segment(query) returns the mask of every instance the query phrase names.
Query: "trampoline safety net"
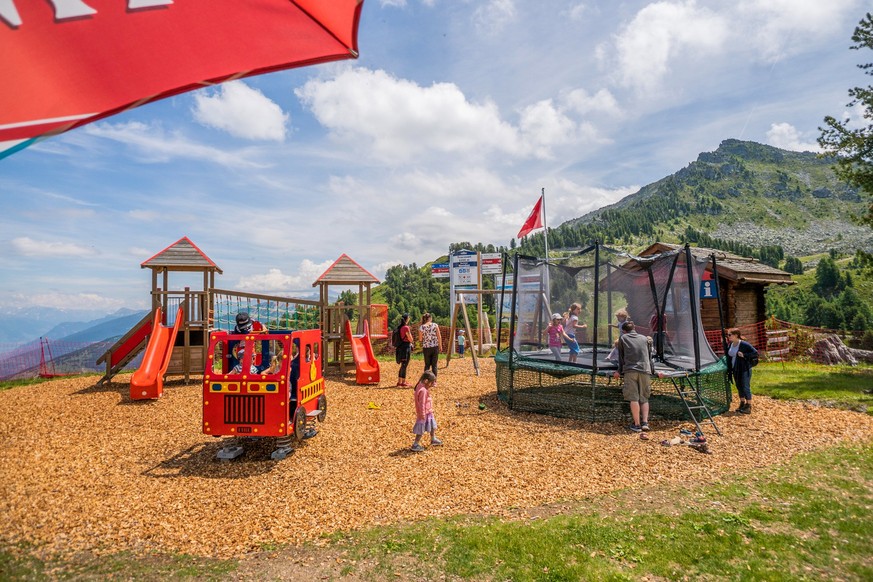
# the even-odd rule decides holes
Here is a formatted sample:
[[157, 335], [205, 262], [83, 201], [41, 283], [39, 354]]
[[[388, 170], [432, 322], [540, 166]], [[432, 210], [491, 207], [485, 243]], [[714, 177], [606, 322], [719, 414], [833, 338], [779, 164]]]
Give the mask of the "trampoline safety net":
[[[502, 313], [501, 326], [509, 326], [510, 345], [496, 356], [498, 396], [516, 410], [593, 421], [611, 421], [625, 419], [630, 410], [621, 393], [621, 382], [612, 377], [617, 368], [617, 356], [613, 349], [619, 334], [615, 312], [625, 310], [639, 333], [653, 338], [653, 356], [657, 377], [653, 381], [650, 418], [683, 419], [688, 414], [676, 388], [695, 387], [713, 415], [728, 411], [731, 396], [725, 359], [715, 355], [706, 338], [701, 322], [698, 294], [712, 259], [695, 257], [685, 248], [648, 257], [635, 257], [597, 244], [566, 259], [547, 261], [533, 257], [515, 256], [512, 272], [505, 275], [512, 283], [512, 297], [508, 304], [510, 313]], [[578, 351], [565, 340], [560, 348], [549, 349], [548, 328], [554, 314], [561, 315], [560, 324], [567, 326], [572, 304], [577, 304], [578, 326], [576, 333]]]

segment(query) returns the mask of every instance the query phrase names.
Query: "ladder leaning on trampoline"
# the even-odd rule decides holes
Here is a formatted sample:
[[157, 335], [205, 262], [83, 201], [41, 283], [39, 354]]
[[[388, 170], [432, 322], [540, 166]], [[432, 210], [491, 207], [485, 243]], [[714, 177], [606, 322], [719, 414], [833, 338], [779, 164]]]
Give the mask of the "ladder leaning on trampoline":
[[671, 381], [687, 411], [688, 415], [694, 423], [698, 432], [703, 433], [701, 422], [709, 422], [720, 437], [721, 433], [706, 402], [702, 397], [698, 386], [694, 378], [687, 375], [681, 376], [670, 376]]

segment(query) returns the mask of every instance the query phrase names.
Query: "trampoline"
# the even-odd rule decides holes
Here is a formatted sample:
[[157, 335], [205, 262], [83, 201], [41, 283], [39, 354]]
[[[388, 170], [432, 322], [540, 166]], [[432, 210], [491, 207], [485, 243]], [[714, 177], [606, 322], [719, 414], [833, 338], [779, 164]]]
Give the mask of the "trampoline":
[[[649, 417], [679, 420], [687, 417], [687, 410], [678, 391], [694, 388], [714, 416], [729, 410], [731, 396], [725, 359], [717, 357], [708, 342], [701, 324], [699, 296], [709, 268], [715, 275], [717, 295], [717, 267], [714, 257], [700, 258], [693, 256], [688, 247], [647, 257], [638, 257], [597, 244], [559, 261], [516, 255], [509, 272], [509, 261], [504, 261], [503, 287], [511, 298], [503, 303], [499, 317], [499, 327], [509, 329], [509, 346], [499, 346], [496, 358], [498, 395], [511, 409], [593, 421], [623, 420], [630, 410], [621, 393], [621, 383], [613, 378], [618, 363], [609, 358], [619, 334], [614, 312], [625, 308], [639, 333], [652, 337], [655, 368]], [[554, 313], [565, 314], [572, 302], [582, 305], [578, 323], [588, 326], [577, 333], [580, 352], [572, 362], [567, 344], [562, 347], [559, 360], [549, 348], [546, 330]]]

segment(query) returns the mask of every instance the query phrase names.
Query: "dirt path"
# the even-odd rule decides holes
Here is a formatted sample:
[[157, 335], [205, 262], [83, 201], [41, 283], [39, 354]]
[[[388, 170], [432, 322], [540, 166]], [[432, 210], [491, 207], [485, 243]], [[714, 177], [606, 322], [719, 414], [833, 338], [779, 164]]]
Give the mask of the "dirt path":
[[[331, 532], [453, 514], [507, 514], [515, 507], [531, 507], [629, 487], [687, 480], [705, 480], [715, 475], [784, 461], [799, 452], [824, 447], [840, 441], [869, 439], [873, 431], [873, 416], [757, 398], [754, 416], [725, 416], [718, 419], [725, 436], [710, 438], [711, 456], [682, 447], [663, 448], [658, 441], [677, 435], [678, 422], [653, 423], [651, 440], [645, 443], [618, 424], [596, 424], [512, 412], [496, 400], [493, 360], [482, 361], [482, 375], [476, 378], [469, 360], [453, 360], [448, 370], [441, 370], [435, 397], [436, 415], [445, 446], [417, 454], [408, 451], [414, 414], [411, 388], [386, 387], [396, 379], [396, 365], [382, 363], [383, 387], [355, 387], [353, 372], [328, 378], [329, 414], [318, 435], [281, 463], [268, 460], [272, 444], [261, 441], [235, 462], [221, 463], [213, 459], [222, 442], [200, 433], [201, 385], [170, 384], [158, 402], [131, 402], [125, 376], [108, 386], [96, 387], [97, 377], [65, 379], [0, 392], [0, 514], [5, 515], [4, 543], [26, 541], [45, 545], [46, 551], [161, 551], [220, 557], [241, 556], [273, 544], [294, 544]], [[410, 376], [421, 372], [421, 362], [413, 362]]]

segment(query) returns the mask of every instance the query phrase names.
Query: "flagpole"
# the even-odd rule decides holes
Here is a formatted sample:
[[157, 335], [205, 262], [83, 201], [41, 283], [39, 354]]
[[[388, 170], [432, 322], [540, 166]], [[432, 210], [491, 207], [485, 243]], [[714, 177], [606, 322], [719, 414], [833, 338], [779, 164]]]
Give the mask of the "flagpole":
[[549, 258], [549, 249], [547, 235], [546, 207], [545, 195], [545, 191], [543, 186], [542, 191], [542, 216], [544, 232], [545, 258], [547, 262]]

